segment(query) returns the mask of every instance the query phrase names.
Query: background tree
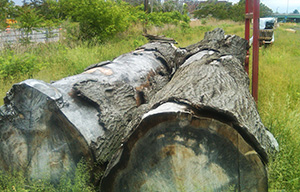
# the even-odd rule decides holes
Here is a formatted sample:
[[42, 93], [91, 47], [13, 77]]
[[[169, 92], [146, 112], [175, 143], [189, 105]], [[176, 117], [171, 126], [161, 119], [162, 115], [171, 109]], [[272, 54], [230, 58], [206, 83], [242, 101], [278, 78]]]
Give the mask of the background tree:
[[264, 4], [262, 3], [260, 3], [260, 17], [266, 17], [274, 15], [273, 14], [273, 13], [272, 9], [271, 9]]
[[14, 2], [11, 0], [0, 0], [0, 30], [3, 30], [9, 25], [6, 23], [6, 19], [10, 18], [14, 18], [15, 16], [16, 8], [15, 10]]
[[124, 1], [134, 6], [136, 6], [140, 5], [144, 3], [144, 0], [126, 0]]
[[36, 7], [44, 2], [44, 0], [30, 0], [30, 3], [29, 4], [34, 6], [35, 7]]
[[163, 6], [163, 12], [167, 12], [176, 11], [182, 12], [183, 10], [183, 6], [184, 5], [180, 4], [179, 0], [167, 0], [169, 1], [164, 1], [162, 8]]
[[127, 4], [123, 2], [117, 2], [109, 0], [61, 0], [60, 2], [61, 12], [65, 18], [71, 18], [72, 21], [79, 22], [80, 30], [80, 38], [85, 39], [96, 39], [101, 41], [113, 36], [114, 35], [127, 29], [129, 25], [129, 18], [130, 14]]
[[161, 2], [156, 0], [149, 0], [150, 6], [148, 6], [149, 10], [149, 12], [158, 12], [162, 11], [163, 7]]
[[[230, 19], [236, 21], [243, 21], [245, 18], [245, 0], [241, 0], [237, 3], [233, 4], [228, 2], [221, 2], [223, 3], [214, 0], [210, 0], [204, 3], [200, 3], [197, 9], [199, 9], [194, 12], [195, 17], [200, 18], [206, 17], [210, 15], [215, 18], [220, 19]], [[262, 17], [271, 16], [273, 13], [272, 9], [271, 9], [262, 3], [260, 3], [260, 17]]]
[[232, 5], [230, 13], [228, 15], [229, 19], [233, 20], [234, 21], [244, 21], [245, 19], [245, 0], [241, 0], [237, 3]]
[[59, 19], [60, 15], [60, 13], [59, 4], [57, 0], [40, 0], [38, 1], [33, 1], [30, 5], [36, 9], [37, 10], [38, 10], [41, 15], [43, 15], [44, 18], [50, 20], [48, 19], [53, 20], [53, 19], [55, 20]]
[[194, 13], [197, 18], [201, 18], [206, 17], [210, 15], [215, 18], [220, 19], [230, 19], [228, 18], [232, 15], [231, 14], [227, 14], [232, 11], [232, 4], [227, 2], [223, 2], [221, 3], [214, 0], [211, 0], [204, 3], [199, 4], [198, 8], [197, 8], [198, 10], [194, 12]]
[[41, 27], [43, 21], [43, 17], [39, 12], [39, 11], [32, 7], [28, 5], [24, 5], [24, 6], [19, 8], [18, 11], [18, 15], [17, 19], [18, 23], [18, 28], [22, 29], [25, 33], [26, 36], [22, 39], [24, 43], [28, 43], [30, 42], [29, 35], [33, 30], [37, 30], [40, 26]]
[[293, 14], [299, 14], [299, 12], [296, 8], [293, 12]]

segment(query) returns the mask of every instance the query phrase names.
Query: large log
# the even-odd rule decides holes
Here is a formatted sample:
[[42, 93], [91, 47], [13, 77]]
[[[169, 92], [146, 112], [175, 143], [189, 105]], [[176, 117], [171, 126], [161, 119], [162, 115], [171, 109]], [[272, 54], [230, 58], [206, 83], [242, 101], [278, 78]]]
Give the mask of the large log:
[[224, 32], [220, 30], [215, 30], [206, 34], [205, 40], [216, 43], [209, 47], [204, 48], [201, 42], [186, 48], [186, 54], [183, 60], [184, 62], [176, 72], [170, 82], [153, 97], [150, 101], [151, 110], [143, 116], [141, 122], [125, 139], [121, 148], [111, 161], [101, 182], [101, 191], [233, 191], [268, 191], [266, 163], [268, 162], [268, 151], [276, 150], [278, 145], [272, 134], [264, 127], [257, 111], [255, 102], [249, 92], [249, 80], [242, 64], [246, 54], [247, 44], [244, 39], [234, 36], [224, 36]]
[[136, 115], [136, 109], [142, 104], [148, 101], [151, 96], [165, 85], [169, 81], [171, 74], [176, 70], [175, 56], [181, 53], [170, 43], [154, 42], [143, 46], [137, 50], [120, 56], [113, 60], [100, 63], [87, 68], [84, 73], [66, 78], [50, 84], [37, 80], [30, 79], [14, 85], [7, 95], [4, 100], [5, 104], [0, 109], [0, 169], [9, 170], [23, 170], [29, 177], [34, 178], [50, 177], [53, 182], [57, 181], [64, 171], [74, 172], [76, 165], [82, 157], [87, 161], [98, 165], [97, 171], [100, 172], [104, 170], [110, 158], [119, 147], [123, 136], [126, 132], [126, 126], [132, 117]]
[[[185, 177], [183, 172], [170, 169], [171, 164], [184, 158], [188, 162], [177, 168], [189, 170], [194, 168], [202, 172], [193, 176], [196, 182], [211, 180], [211, 183], [203, 186], [213, 190], [234, 188], [243, 189], [241, 175], [246, 171], [247, 178], [255, 177], [252, 185], [243, 184], [246, 188], [256, 186], [266, 189], [266, 173], [264, 164], [267, 160], [267, 149], [275, 147], [276, 143], [260, 121], [254, 102], [248, 92], [248, 80], [242, 66], [247, 46], [246, 41], [236, 36], [225, 36], [223, 31], [218, 29], [206, 34], [205, 39], [194, 45], [181, 49], [168, 42], [155, 42], [147, 44], [131, 53], [125, 54], [111, 61], [104, 62], [88, 67], [84, 73], [63, 79], [50, 84], [36, 80], [27, 80], [13, 86], [5, 99], [5, 105], [0, 108], [0, 169], [22, 169], [32, 178], [40, 178], [44, 175], [50, 175], [52, 181], [56, 181], [65, 170], [73, 171], [78, 161], [82, 158], [96, 165], [95, 172], [99, 172], [101, 180], [104, 170], [106, 170], [101, 187], [103, 191], [135, 191], [143, 188], [143, 182], [149, 180], [151, 184], [159, 179], [166, 189], [172, 190], [172, 186], [178, 189], [184, 184], [178, 182], [172, 183], [170, 179], [173, 173]], [[200, 153], [200, 162], [211, 162], [210, 170], [206, 170], [206, 164], [195, 164]], [[249, 168], [239, 169], [237, 165], [248, 165]], [[181, 157], [171, 161], [175, 154], [181, 154]], [[122, 183], [131, 182], [137, 183], [129, 186]], [[153, 162], [160, 165], [151, 169]], [[135, 180], [141, 174], [146, 174], [139, 180]], [[144, 162], [131, 162], [133, 158]], [[259, 172], [258, 176], [253, 175], [255, 171]], [[131, 168], [137, 168], [134, 174]], [[202, 156], [201, 151], [207, 151]], [[215, 177], [217, 173], [223, 176]], [[225, 153], [220, 146], [224, 146]], [[230, 172], [231, 169], [239, 170]]]
[[[66, 78], [50, 84], [37, 80], [28, 80], [14, 85], [4, 100], [5, 105], [0, 107], [0, 169], [9, 170], [23, 170], [30, 178], [39, 178], [49, 175], [52, 181], [56, 181], [64, 171], [68, 170], [72, 173], [78, 161], [83, 158], [87, 161], [97, 165], [96, 171], [100, 173], [104, 171], [110, 159], [121, 144], [122, 139], [139, 121], [143, 113], [149, 110], [146, 104], [155, 93], [165, 85], [181, 63], [182, 57], [186, 54], [185, 50], [176, 48], [172, 43], [155, 41], [141, 47], [135, 51], [120, 56], [112, 61], [106, 61], [88, 67], [84, 73]], [[212, 44], [209, 40], [202, 44], [205, 48], [207, 43]]]

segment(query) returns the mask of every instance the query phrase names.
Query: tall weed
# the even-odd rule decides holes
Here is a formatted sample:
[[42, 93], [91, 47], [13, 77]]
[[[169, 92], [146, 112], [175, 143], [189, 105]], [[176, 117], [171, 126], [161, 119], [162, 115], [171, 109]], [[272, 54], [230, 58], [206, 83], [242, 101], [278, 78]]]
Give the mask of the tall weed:
[[280, 148], [280, 152], [272, 157], [269, 166], [269, 186], [271, 190], [300, 191], [300, 135], [299, 131], [300, 113], [300, 70], [299, 53], [300, 35], [296, 33], [291, 33], [284, 30], [291, 26], [283, 25], [275, 31], [275, 43], [271, 46], [261, 48], [260, 53], [260, 68], [259, 91], [259, 98], [258, 105], [261, 116], [264, 123], [275, 136], [279, 143]]
[[90, 181], [91, 169], [82, 159], [77, 165], [74, 176], [66, 173], [62, 175], [57, 185], [51, 184], [51, 182], [46, 178], [35, 180], [37, 179], [27, 179], [22, 171], [10, 172], [11, 173], [4, 172], [0, 170], [0, 191], [9, 191], [36, 192], [40, 191], [49, 192], [53, 192], [57, 191], [62, 192], [94, 192], [95, 190]]
[[0, 55], [0, 78], [13, 80], [14, 79], [18, 79], [19, 76], [25, 76], [26, 78], [30, 78], [32, 77], [34, 73], [36, 73], [42, 69], [43, 65], [42, 63], [37, 63], [37, 57], [34, 55], [29, 53], [25, 53], [21, 55], [15, 54], [14, 55], [14, 51], [10, 50], [6, 50], [4, 54]]

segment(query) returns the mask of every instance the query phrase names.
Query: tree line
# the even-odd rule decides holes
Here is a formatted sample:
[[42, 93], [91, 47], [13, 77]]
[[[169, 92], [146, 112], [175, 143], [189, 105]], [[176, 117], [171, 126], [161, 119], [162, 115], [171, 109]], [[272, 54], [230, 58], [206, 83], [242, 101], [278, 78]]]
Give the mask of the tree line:
[[[7, 26], [6, 19], [13, 19], [18, 22], [10, 25], [14, 28], [20, 28], [28, 33], [35, 29], [42, 27], [45, 28], [52, 28], [60, 26], [64, 22], [69, 20], [73, 27], [77, 27], [77, 30], [73, 30], [72, 38], [84, 40], [91, 40], [104, 41], [118, 33], [126, 30], [134, 23], [142, 23], [146, 27], [151, 25], [162, 26], [165, 24], [172, 24], [187, 27], [190, 20], [189, 16], [193, 16], [199, 18], [210, 16], [220, 19], [230, 19], [236, 21], [240, 21], [244, 20], [245, 0], [240, 0], [239, 3], [234, 4], [226, 2], [222, 3], [215, 0], [210, 0], [205, 3], [200, 3], [194, 12], [188, 13], [189, 2], [183, 4], [178, 0], [165, 0], [163, 4], [160, 0], [148, 0], [149, 4], [147, 12], [144, 9], [144, 0], [139, 0], [135, 1], [131, 0], [56, 0], [30, 0], [30, 2], [24, 1], [22, 6], [16, 6], [12, 0], [0, 0], [0, 30], [4, 30]], [[266, 16], [272, 14], [272, 10], [261, 3], [261, 16]]]
[[23, 6], [16, 6], [12, 0], [0, 0], [0, 29], [4, 30], [7, 26], [6, 19], [11, 18], [18, 22], [10, 26], [16, 28], [21, 28], [27, 32], [40, 27], [56, 27], [65, 21], [69, 21], [76, 25], [76, 23], [79, 31], [76, 35], [78, 39], [88, 40], [95, 39], [98, 41], [102, 41], [115, 35], [116, 33], [125, 31], [128, 27], [134, 23], [144, 23], [147, 25], [154, 25], [161, 26], [164, 24], [172, 24], [189, 23], [189, 18], [187, 12], [182, 9], [178, 11], [177, 7], [167, 9], [160, 9], [149, 7], [149, 14], [146, 14], [142, 3], [134, 5], [121, 0], [62, 0], [58, 1], [54, 0], [32, 0], [28, 3], [24, 3]]
[[[194, 12], [194, 17], [201, 18], [208, 16], [211, 16], [215, 18], [223, 20], [224, 19], [228, 19], [236, 21], [243, 21], [245, 18], [245, 0], [240, 0], [238, 3], [234, 4], [230, 3], [232, 2], [219, 2], [216, 0], [209, 0], [207, 1], [199, 4], [195, 11]], [[264, 4], [260, 2], [260, 17], [264, 17], [271, 16], [273, 13], [272, 9], [271, 9]]]

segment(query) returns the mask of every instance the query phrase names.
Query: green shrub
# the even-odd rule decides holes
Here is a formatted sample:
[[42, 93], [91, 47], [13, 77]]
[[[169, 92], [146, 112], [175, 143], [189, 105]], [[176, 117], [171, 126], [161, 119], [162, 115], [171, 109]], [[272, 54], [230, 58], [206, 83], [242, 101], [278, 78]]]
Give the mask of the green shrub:
[[127, 4], [120, 2], [120, 3], [110, 0], [104, 1], [106, 0], [61, 0], [60, 3], [62, 10], [66, 16], [72, 18], [73, 21], [79, 22], [80, 32], [80, 37], [85, 40], [95, 39], [95, 38], [99, 41], [105, 40], [115, 35], [116, 33], [124, 31], [128, 28], [129, 24], [128, 16], [130, 14], [127, 8]]
[[25, 32], [25, 36], [20, 39], [21, 44], [26, 45], [30, 44], [30, 40], [29, 35], [33, 30], [37, 30], [40, 26], [41, 27], [43, 20], [44, 20], [43, 17], [38, 10], [29, 6], [24, 6], [19, 8], [17, 14], [18, 14], [17, 21], [18, 19], [18, 23], [14, 26], [21, 29]]
[[182, 22], [186, 23], [187, 24], [189, 23], [190, 19], [186, 14], [181, 14], [181, 13], [177, 11], [174, 11], [170, 12], [153, 12], [146, 15], [148, 27], [149, 26], [153, 25], [158, 26], [163, 26], [166, 24], [172, 24], [177, 25]]
[[37, 57], [34, 55], [29, 53], [25, 53], [21, 55], [15, 55], [13, 51], [6, 51], [3, 55], [5, 56], [0, 56], [0, 78], [7, 79], [13, 79], [19, 76], [26, 76], [27, 78], [31, 78], [33, 74], [41, 70], [42, 66], [42, 65], [37, 62]]

